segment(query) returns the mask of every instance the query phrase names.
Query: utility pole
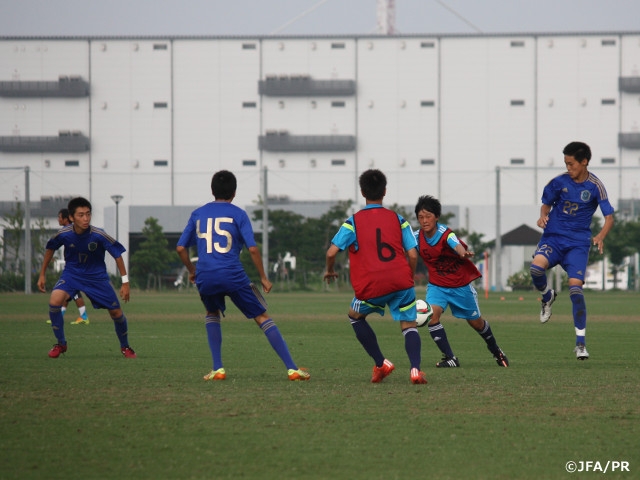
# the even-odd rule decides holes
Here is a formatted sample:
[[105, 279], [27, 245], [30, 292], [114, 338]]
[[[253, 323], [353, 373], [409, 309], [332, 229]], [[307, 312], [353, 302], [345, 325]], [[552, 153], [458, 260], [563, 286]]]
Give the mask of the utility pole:
[[502, 248], [501, 237], [501, 198], [500, 175], [500, 168], [498, 165], [496, 168], [496, 236], [494, 257], [495, 259], [495, 283], [496, 291], [502, 291], [501, 278], [502, 273], [501, 262], [501, 252]]
[[25, 294], [32, 294], [31, 283], [31, 278], [32, 260], [31, 256], [32, 252], [31, 231], [31, 216], [30, 193], [30, 166], [24, 167], [25, 177]]
[[267, 176], [268, 170], [266, 166], [263, 167], [262, 186], [263, 207], [262, 212], [262, 253], [263, 267], [268, 278], [269, 275], [269, 235], [268, 228], [269, 230], [268, 213], [268, 189]]

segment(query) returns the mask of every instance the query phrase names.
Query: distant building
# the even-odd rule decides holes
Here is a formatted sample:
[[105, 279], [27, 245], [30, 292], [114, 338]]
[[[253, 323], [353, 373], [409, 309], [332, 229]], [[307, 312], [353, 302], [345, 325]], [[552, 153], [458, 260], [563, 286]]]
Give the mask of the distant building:
[[[549, 179], [564, 171], [562, 149], [569, 141], [582, 140], [592, 145], [591, 170], [606, 183], [612, 204], [633, 196], [640, 179], [640, 32], [567, 34], [270, 37], [86, 37], [0, 38], [0, 208], [25, 199], [23, 167], [31, 167], [30, 198], [41, 206], [54, 204], [46, 213], [53, 226], [56, 200], [83, 194], [94, 204], [94, 223], [114, 233], [116, 207], [110, 196], [123, 195], [118, 207], [119, 238], [127, 247], [140, 228], [140, 208], [161, 209], [163, 217], [182, 216], [184, 209], [209, 201], [211, 173], [222, 168], [234, 171], [240, 183], [235, 203], [245, 207], [257, 205], [263, 193], [262, 173], [268, 170], [268, 196], [284, 197], [307, 206], [349, 199], [362, 204], [357, 181], [360, 172], [376, 167], [388, 174], [387, 204], [413, 205], [419, 194], [431, 194], [461, 212], [460, 225], [491, 238], [496, 236], [496, 167], [500, 167], [501, 230], [508, 231], [524, 223], [534, 228], [542, 189]], [[178, 227], [162, 224], [166, 232]]]

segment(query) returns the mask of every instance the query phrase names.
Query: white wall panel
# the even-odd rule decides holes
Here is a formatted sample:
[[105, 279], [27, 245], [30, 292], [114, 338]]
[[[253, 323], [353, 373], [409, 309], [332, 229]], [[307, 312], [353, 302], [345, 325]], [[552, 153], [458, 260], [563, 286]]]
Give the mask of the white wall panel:
[[[215, 171], [224, 168], [234, 171], [237, 176], [240, 169], [256, 173], [259, 169], [258, 139], [260, 120], [260, 100], [258, 94], [260, 42], [248, 40], [208, 42], [186, 40], [176, 41], [174, 50], [175, 106], [175, 181], [176, 203], [181, 204], [199, 203], [193, 200], [199, 199], [199, 190], [193, 188], [195, 172], [208, 180], [203, 183], [208, 192], [211, 176]], [[243, 167], [243, 159], [256, 161], [256, 167]], [[258, 188], [257, 175], [251, 175], [255, 178], [251, 185], [251, 191]], [[243, 104], [255, 104], [255, 107], [247, 106]], [[256, 48], [244, 48], [250, 45]]]
[[[269, 194], [289, 196], [293, 200], [355, 199], [361, 205], [356, 176], [370, 166], [383, 169], [389, 181], [386, 203], [412, 206], [419, 194], [439, 194], [444, 205], [494, 206], [496, 197], [496, 165], [501, 167], [501, 201], [506, 211], [503, 226], [510, 224], [512, 205], [537, 208], [541, 191], [550, 178], [564, 171], [562, 149], [570, 140], [585, 140], [593, 149], [592, 169], [604, 182], [615, 207], [619, 196], [632, 197], [640, 185], [639, 168], [640, 150], [618, 148], [618, 132], [640, 132], [640, 94], [619, 92], [618, 77], [640, 77], [640, 34], [612, 36], [588, 35], [425, 37], [306, 38], [110, 39], [52, 39], [0, 40], [0, 80], [57, 80], [59, 75], [78, 75], [90, 81], [90, 98], [14, 98], [0, 95], [0, 135], [57, 135], [59, 130], [78, 130], [91, 137], [91, 151], [78, 153], [0, 153], [1, 166], [32, 167], [32, 195], [91, 194], [97, 223], [112, 194], [123, 194], [127, 205], [198, 205], [210, 199], [209, 186], [212, 173], [224, 167], [235, 172], [239, 180], [238, 205], [255, 203], [260, 193], [261, 167], [269, 167]], [[268, 75], [309, 75], [315, 79], [356, 80], [357, 94], [352, 96], [260, 97], [257, 83]], [[257, 138], [268, 130], [286, 130], [295, 135], [357, 135], [356, 152], [259, 152]], [[14, 171], [0, 172], [0, 200], [11, 200], [14, 190], [23, 188]], [[493, 237], [494, 219], [483, 218], [471, 227]], [[65, 160], [78, 160], [79, 167], [65, 167]], [[166, 167], [153, 165], [156, 160], [167, 161]], [[242, 165], [244, 160], [255, 161], [253, 166]]]

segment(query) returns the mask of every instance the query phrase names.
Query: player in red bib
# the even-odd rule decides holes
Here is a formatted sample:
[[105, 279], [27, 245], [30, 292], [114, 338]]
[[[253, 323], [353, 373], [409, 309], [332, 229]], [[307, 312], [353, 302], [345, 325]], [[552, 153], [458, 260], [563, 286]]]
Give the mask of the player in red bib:
[[482, 318], [475, 289], [471, 283], [482, 276], [469, 257], [474, 255], [452, 230], [437, 222], [441, 215], [441, 203], [431, 196], [420, 196], [414, 210], [421, 228], [416, 234], [419, 253], [428, 269], [429, 279], [426, 300], [432, 307], [433, 315], [428, 324], [430, 334], [443, 355], [442, 360], [435, 365], [439, 368], [459, 367], [460, 363], [450, 347], [445, 330], [440, 321], [441, 316], [448, 306], [454, 316], [467, 320], [468, 324], [483, 338], [499, 366], [508, 367], [509, 361], [497, 344], [488, 322]]
[[375, 362], [371, 382], [378, 384], [396, 368], [381, 352], [375, 333], [366, 319], [367, 315], [374, 312], [383, 315], [388, 304], [393, 320], [399, 322], [405, 341], [405, 348], [410, 361], [410, 379], [413, 384], [427, 384], [426, 375], [420, 370], [421, 354], [421, 341], [417, 328], [417, 316], [414, 283], [414, 274], [417, 261], [416, 243], [409, 223], [395, 212], [382, 207], [382, 201], [386, 193], [386, 177], [380, 170], [367, 170], [360, 177], [359, 181], [362, 195], [366, 200], [366, 206], [344, 222], [334, 237], [326, 255], [326, 271], [323, 278], [331, 283], [338, 276], [334, 269], [336, 256], [340, 251], [349, 250], [350, 278], [355, 294], [348, 315], [357, 338], [365, 350]]

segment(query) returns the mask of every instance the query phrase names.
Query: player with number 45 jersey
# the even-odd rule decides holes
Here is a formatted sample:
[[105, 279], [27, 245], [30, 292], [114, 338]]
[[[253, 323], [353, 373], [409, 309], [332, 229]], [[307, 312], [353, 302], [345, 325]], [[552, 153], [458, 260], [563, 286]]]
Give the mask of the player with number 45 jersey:
[[[211, 183], [211, 190], [215, 200], [193, 211], [177, 245], [177, 253], [189, 272], [190, 281], [196, 285], [206, 310], [205, 325], [213, 363], [212, 369], [203, 380], [224, 380], [227, 375], [222, 362], [221, 347], [222, 343], [221, 318], [226, 310], [225, 297], [229, 298], [247, 318], [253, 318], [264, 333], [271, 345], [287, 368], [289, 381], [308, 380], [311, 376], [296, 365], [278, 328], [267, 312], [267, 306], [261, 292], [251, 282], [240, 261], [240, 252], [246, 246], [260, 277], [263, 293], [269, 293], [272, 285], [265, 273], [260, 252], [256, 244], [250, 220], [246, 212], [231, 203], [236, 194], [237, 180], [232, 172], [222, 170], [214, 174]], [[193, 246], [197, 247], [197, 266], [192, 263], [188, 249]]]

